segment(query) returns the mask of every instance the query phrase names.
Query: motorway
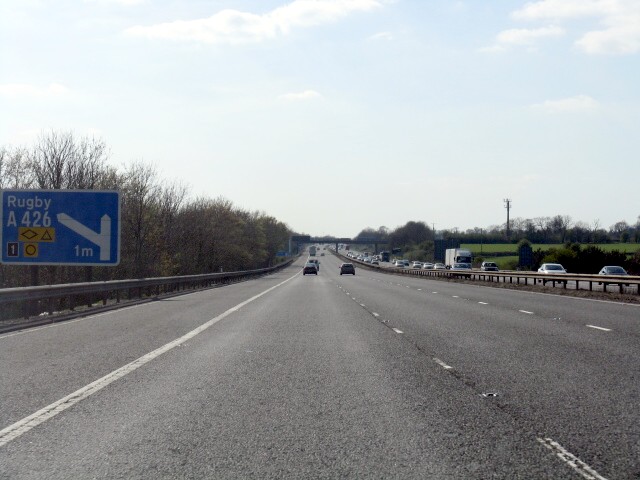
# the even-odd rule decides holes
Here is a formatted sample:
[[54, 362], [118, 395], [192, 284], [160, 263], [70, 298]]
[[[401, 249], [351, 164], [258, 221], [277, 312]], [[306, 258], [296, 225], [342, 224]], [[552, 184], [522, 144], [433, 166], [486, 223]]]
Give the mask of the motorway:
[[339, 259], [326, 252], [318, 276], [301, 276], [302, 258], [291, 267], [263, 278], [1, 336], [0, 478], [266, 478], [633, 479], [640, 478], [640, 306], [385, 274], [358, 268], [355, 277], [338, 275]]

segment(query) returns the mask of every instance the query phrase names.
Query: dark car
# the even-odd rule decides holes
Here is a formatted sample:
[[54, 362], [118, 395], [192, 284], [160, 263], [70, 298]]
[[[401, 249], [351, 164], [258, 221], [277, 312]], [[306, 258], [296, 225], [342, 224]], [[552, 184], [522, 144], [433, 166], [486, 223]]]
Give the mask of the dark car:
[[342, 263], [340, 267], [340, 275], [346, 274], [350, 274], [355, 275], [355, 268], [353, 264], [349, 263]]
[[309, 274], [313, 274], [317, 275], [318, 271], [316, 267], [316, 264], [314, 263], [309, 262], [308, 264], [307, 262], [303, 268], [303, 275]]
[[[620, 266], [605, 266], [599, 271], [599, 275], [612, 276], [628, 276], [628, 274], [624, 268]], [[617, 285], [624, 285], [628, 286], [629, 284], [620, 283]], [[617, 283], [606, 282], [611, 285], [615, 285]], [[597, 284], [602, 285], [602, 281]]]
[[499, 269], [496, 263], [492, 262], [483, 262], [481, 265], [481, 270], [484, 271], [499, 271]]
[[600, 270], [599, 274], [602, 275], [624, 275], [622, 276], [628, 275], [628, 274], [624, 268], [619, 266], [605, 266]]

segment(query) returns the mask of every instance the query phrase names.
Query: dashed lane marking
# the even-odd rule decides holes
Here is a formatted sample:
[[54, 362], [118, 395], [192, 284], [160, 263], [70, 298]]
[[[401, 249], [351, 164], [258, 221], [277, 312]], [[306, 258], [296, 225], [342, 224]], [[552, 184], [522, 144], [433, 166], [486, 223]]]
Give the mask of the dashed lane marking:
[[405, 333], [403, 331], [397, 328], [392, 328], [393, 331], [399, 334]]
[[593, 325], [585, 325], [590, 328], [599, 330], [608, 332], [613, 331], [610, 329]]
[[433, 358], [433, 361], [445, 369], [449, 370], [452, 369], [454, 368], [441, 360], [437, 358]]
[[561, 445], [550, 438], [537, 438], [537, 441], [551, 451], [571, 468], [583, 477], [583, 478], [591, 480], [608, 480], [602, 476], [587, 464], [568, 451]]
[[479, 301], [478, 304], [487, 305], [489, 304], [486, 302]]
[[534, 312], [523, 310], [519, 310], [519, 312], [532, 315], [534, 314]]

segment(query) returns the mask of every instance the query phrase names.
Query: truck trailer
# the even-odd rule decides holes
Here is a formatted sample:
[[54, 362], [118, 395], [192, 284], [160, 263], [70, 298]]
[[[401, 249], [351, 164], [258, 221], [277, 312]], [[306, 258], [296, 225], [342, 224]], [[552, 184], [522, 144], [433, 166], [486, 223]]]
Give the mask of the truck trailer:
[[456, 263], [460, 263], [467, 264], [471, 269], [472, 265], [472, 255], [469, 250], [456, 248], [454, 249], [447, 249], [445, 252], [445, 264], [446, 268], [451, 268]]

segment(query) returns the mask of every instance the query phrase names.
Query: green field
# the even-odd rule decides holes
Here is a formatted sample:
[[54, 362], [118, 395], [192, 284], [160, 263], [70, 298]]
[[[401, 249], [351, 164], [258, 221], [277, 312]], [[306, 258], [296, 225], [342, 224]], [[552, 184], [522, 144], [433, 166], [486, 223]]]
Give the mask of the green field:
[[[515, 254], [517, 251], [517, 244], [505, 243], [503, 244], [461, 244], [461, 248], [470, 250], [475, 255], [481, 255], [486, 256], [495, 253], [505, 253], [510, 252]], [[636, 243], [611, 243], [609, 244], [582, 244], [583, 247], [593, 245], [601, 249], [606, 252], [617, 250], [621, 252], [633, 253], [640, 250], [640, 244]], [[545, 251], [554, 248], [562, 248], [564, 244], [531, 244], [534, 251], [539, 249]]]

